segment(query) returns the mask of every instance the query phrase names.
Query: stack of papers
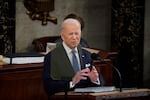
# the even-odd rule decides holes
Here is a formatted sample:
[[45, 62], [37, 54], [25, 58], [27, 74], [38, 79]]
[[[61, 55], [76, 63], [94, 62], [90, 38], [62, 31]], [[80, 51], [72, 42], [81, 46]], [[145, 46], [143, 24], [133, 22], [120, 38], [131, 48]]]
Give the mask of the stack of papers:
[[37, 53], [33, 52], [32, 53], [30, 52], [31, 53], [27, 52], [25, 53], [17, 53], [6, 55], [5, 56], [3, 59], [3, 62], [5, 62], [9, 64], [20, 64], [35, 63], [42, 63], [44, 60], [44, 55], [42, 54]]
[[117, 89], [113, 86], [105, 86], [103, 87], [91, 87], [81, 88], [77, 88], [73, 91], [76, 92], [89, 93], [93, 93], [100, 92], [113, 91]]

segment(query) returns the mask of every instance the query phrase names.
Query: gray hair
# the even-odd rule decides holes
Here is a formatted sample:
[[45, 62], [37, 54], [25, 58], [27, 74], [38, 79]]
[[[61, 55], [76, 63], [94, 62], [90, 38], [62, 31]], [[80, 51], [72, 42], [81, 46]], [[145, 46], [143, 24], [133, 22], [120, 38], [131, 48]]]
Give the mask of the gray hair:
[[67, 18], [69, 19], [65, 19], [62, 24], [61, 27], [63, 30], [63, 26], [66, 24], [72, 23], [77, 24], [81, 27], [81, 25], [79, 21], [75, 19], [71, 18]]

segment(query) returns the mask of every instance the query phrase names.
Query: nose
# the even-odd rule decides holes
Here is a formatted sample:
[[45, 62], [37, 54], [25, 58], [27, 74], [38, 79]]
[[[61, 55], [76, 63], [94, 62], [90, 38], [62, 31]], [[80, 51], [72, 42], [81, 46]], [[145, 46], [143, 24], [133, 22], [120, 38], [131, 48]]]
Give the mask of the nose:
[[74, 34], [72, 36], [74, 40], [76, 38], [76, 34]]

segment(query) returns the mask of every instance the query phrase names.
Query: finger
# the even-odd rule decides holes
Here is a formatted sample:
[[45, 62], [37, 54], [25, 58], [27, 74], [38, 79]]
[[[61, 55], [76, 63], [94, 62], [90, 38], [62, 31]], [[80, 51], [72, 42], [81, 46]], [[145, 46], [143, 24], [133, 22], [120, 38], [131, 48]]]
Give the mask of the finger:
[[81, 77], [82, 80], [86, 80], [88, 78], [84, 76]]
[[96, 70], [96, 67], [94, 66], [92, 66], [92, 70]]
[[82, 68], [81, 73], [86, 73], [90, 72], [90, 69], [88, 68], [84, 68], [86, 69], [83, 69]]
[[82, 73], [79, 75], [87, 77], [88, 75], [88, 73]]

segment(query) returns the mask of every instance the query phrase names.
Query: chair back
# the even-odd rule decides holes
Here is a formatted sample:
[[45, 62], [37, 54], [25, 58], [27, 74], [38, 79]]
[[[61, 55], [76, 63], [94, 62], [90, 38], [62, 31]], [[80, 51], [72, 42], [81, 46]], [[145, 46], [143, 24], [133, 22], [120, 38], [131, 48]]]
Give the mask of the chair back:
[[48, 37], [44, 37], [38, 38], [33, 40], [32, 45], [34, 46], [34, 50], [37, 52], [46, 52], [46, 47], [48, 42], [56, 43], [55, 42], [56, 40], [60, 38], [60, 36], [46, 36]]

